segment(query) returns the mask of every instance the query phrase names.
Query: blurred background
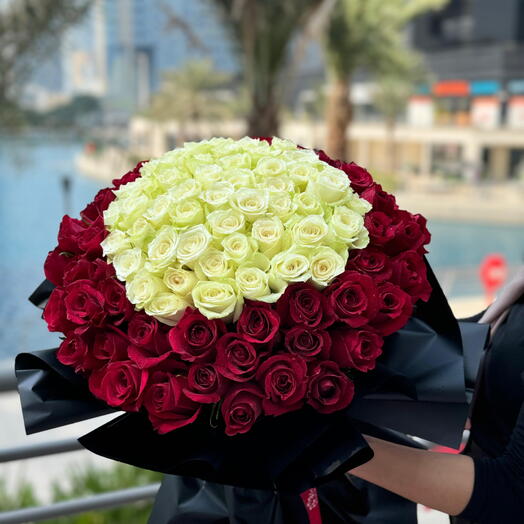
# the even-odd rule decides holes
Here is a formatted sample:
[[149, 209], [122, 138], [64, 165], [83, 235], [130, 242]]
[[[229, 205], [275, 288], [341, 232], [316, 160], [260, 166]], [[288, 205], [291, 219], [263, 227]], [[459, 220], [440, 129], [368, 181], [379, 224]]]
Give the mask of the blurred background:
[[[395, 193], [401, 206], [427, 216], [432, 237], [428, 257], [457, 315], [469, 315], [484, 308], [497, 289], [524, 259], [524, 0], [169, 0], [0, 0], [0, 271], [2, 287], [0, 306], [0, 370], [9, 368], [17, 352], [56, 346], [58, 336], [48, 333], [37, 311], [26, 299], [43, 277], [44, 256], [55, 245], [59, 220], [64, 213], [75, 214], [103, 187], [139, 161], [157, 156], [188, 141], [219, 135], [237, 137], [278, 135], [365, 166], [386, 189]], [[0, 446], [10, 445], [23, 434], [15, 393], [0, 394], [0, 415], [10, 417], [0, 429]], [[7, 483], [33, 475], [32, 465], [5, 476]], [[0, 508], [20, 504], [0, 491]], [[51, 489], [43, 489], [38, 496], [51, 497]]]

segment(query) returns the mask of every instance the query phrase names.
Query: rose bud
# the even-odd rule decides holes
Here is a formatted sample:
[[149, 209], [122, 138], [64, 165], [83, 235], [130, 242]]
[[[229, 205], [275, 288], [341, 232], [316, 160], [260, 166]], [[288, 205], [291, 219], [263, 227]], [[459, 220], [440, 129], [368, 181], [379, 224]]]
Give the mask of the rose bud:
[[175, 353], [188, 362], [196, 362], [211, 361], [214, 356], [216, 343], [218, 339], [225, 331], [225, 324], [220, 319], [208, 319], [198, 311], [187, 308], [177, 325], [170, 330], [168, 336], [171, 347]]
[[366, 372], [374, 368], [376, 360], [382, 353], [383, 339], [380, 335], [373, 331], [368, 329], [351, 329], [343, 328], [331, 332], [333, 343], [331, 354], [331, 360], [335, 361], [341, 368], [353, 368], [361, 371]]
[[139, 369], [137, 365], [131, 361], [117, 361], [112, 362], [101, 368], [93, 372], [89, 378], [89, 390], [97, 397], [104, 401], [109, 405], [125, 411], [138, 411], [142, 403], [142, 399], [145, 387], [148, 379], [148, 375], [147, 371]]
[[288, 327], [292, 327], [298, 324], [312, 328], [324, 329], [329, 326], [336, 320], [331, 306], [325, 295], [316, 289], [311, 284], [305, 283], [299, 283], [288, 286], [284, 294], [277, 303], [277, 310], [282, 320], [282, 324]]
[[256, 375], [257, 380], [261, 385], [264, 390], [265, 396], [263, 403], [264, 412], [268, 415], [278, 415], [298, 409], [303, 406], [307, 387], [307, 383], [306, 379], [307, 369], [306, 363], [303, 359], [292, 355], [283, 354], [272, 356], [260, 365]]
[[340, 410], [348, 406], [351, 402], [354, 396], [354, 384], [340, 369], [336, 363], [331, 361], [322, 361], [315, 366], [310, 375], [308, 390], [308, 399], [307, 403], [320, 413], [327, 414]]
[[378, 285], [379, 307], [379, 312], [370, 324], [374, 328], [383, 336], [387, 336], [401, 329], [408, 321], [413, 311], [413, 304], [410, 296], [399, 287], [392, 283], [386, 282]]
[[237, 332], [242, 335], [244, 339], [252, 343], [263, 344], [271, 342], [278, 332], [280, 324], [280, 318], [276, 311], [272, 310], [270, 306], [266, 304], [247, 301], [237, 322]]
[[256, 371], [259, 363], [259, 356], [254, 346], [240, 335], [235, 333], [227, 333], [218, 340], [216, 366], [221, 375], [231, 380], [238, 382], [244, 382], [249, 380], [254, 377]]
[[263, 392], [254, 384], [246, 383], [248, 384], [240, 384], [232, 388], [227, 394], [222, 404], [221, 412], [226, 425], [225, 433], [229, 436], [244, 433], [250, 430], [257, 419], [262, 413], [262, 402]]
[[368, 323], [378, 313], [379, 302], [377, 294], [377, 289], [371, 277], [356, 271], [346, 271], [340, 275], [327, 290], [327, 294], [331, 305], [338, 320], [352, 327], [359, 327]]
[[154, 373], [151, 378], [151, 382], [147, 389], [144, 399], [144, 406], [148, 413], [149, 418], [153, 426], [158, 433], [164, 434], [194, 422], [200, 413], [201, 408], [199, 404], [188, 398], [184, 391], [188, 385], [187, 378], [159, 371]]
[[292, 328], [286, 333], [284, 343], [287, 350], [292, 353], [302, 357], [307, 360], [317, 357], [325, 359], [329, 358], [331, 347], [331, 339], [328, 331], [322, 330], [311, 329], [301, 326], [297, 326]]
[[206, 363], [195, 363], [190, 366], [187, 379], [187, 387], [183, 390], [187, 397], [196, 402], [203, 403], [214, 403], [219, 402], [224, 387], [223, 380], [220, 376], [214, 364]]

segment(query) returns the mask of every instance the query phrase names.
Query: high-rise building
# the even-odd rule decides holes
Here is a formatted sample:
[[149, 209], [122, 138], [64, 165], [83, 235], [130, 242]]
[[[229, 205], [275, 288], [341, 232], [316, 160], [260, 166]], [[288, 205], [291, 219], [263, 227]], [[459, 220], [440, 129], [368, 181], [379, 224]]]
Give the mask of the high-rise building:
[[48, 87], [51, 71], [55, 88], [70, 96], [85, 94], [103, 97], [108, 111], [125, 118], [148, 103], [152, 93], [158, 89], [164, 72], [181, 67], [188, 60], [196, 58], [209, 58], [218, 70], [229, 72], [238, 71], [238, 65], [233, 48], [218, 17], [210, 2], [205, 0], [94, 0], [93, 4], [81, 23], [69, 30], [63, 37], [60, 52], [61, 68], [42, 68], [35, 76], [34, 82]]

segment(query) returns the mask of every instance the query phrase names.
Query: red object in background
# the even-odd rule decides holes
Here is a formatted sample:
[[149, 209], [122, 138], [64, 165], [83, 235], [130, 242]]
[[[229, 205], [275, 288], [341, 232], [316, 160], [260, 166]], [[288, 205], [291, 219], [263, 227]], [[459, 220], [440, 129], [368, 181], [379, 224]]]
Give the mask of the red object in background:
[[486, 297], [488, 303], [493, 302], [494, 294], [506, 280], [508, 272], [507, 264], [505, 258], [499, 254], [490, 254], [485, 257], [480, 266], [480, 277], [485, 289]]
[[317, 491], [314, 487], [300, 494], [307, 511], [310, 524], [322, 524], [322, 520], [320, 510], [318, 496]]
[[84, 148], [85, 153], [88, 154], [92, 154], [96, 152], [96, 144], [93, 142], [86, 142]]

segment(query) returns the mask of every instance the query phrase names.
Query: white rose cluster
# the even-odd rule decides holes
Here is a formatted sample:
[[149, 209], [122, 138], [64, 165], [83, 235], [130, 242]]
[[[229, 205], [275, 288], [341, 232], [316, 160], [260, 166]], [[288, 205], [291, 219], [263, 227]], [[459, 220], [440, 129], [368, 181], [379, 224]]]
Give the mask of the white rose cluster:
[[354, 192], [345, 173], [320, 160], [313, 151], [299, 148], [291, 141], [273, 138], [272, 143], [246, 137], [239, 140], [216, 138], [201, 142], [189, 143], [143, 165], [140, 178], [115, 190], [116, 198], [104, 213], [105, 226], [110, 233], [102, 243], [104, 254], [113, 265], [119, 280], [125, 282], [127, 296], [136, 307], [170, 325], [174, 326], [187, 306], [195, 307], [208, 318], [237, 319], [245, 299], [275, 303], [290, 283], [309, 281], [319, 288], [326, 286], [345, 269], [349, 249], [363, 248], [370, 242], [363, 217], [371, 206]]

